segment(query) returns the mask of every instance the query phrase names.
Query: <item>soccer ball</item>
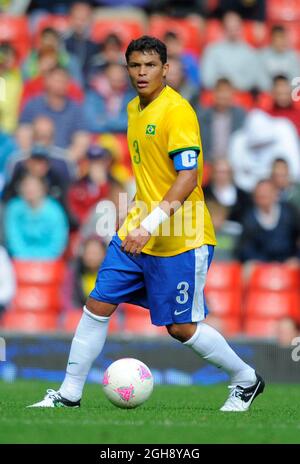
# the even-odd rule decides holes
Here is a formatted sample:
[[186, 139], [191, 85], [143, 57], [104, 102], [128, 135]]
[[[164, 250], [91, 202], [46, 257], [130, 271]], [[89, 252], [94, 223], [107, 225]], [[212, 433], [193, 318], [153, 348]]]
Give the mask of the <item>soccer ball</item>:
[[124, 358], [116, 361], [109, 366], [104, 373], [103, 382], [103, 390], [109, 401], [118, 407], [128, 409], [137, 407], [146, 401], [150, 396], [153, 390], [153, 377], [149, 368], [142, 362], [133, 358]]

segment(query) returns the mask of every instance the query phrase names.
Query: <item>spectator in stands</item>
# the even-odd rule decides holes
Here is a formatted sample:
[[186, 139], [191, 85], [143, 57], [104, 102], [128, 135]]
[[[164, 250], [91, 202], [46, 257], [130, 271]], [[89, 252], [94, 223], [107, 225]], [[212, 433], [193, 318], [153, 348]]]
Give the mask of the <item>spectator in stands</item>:
[[207, 201], [213, 201], [227, 209], [227, 218], [232, 221], [241, 222], [245, 211], [251, 206], [251, 200], [249, 195], [237, 187], [233, 182], [232, 175], [232, 171], [228, 160], [224, 158], [220, 158], [213, 163], [211, 176], [209, 184], [204, 189], [204, 193]]
[[68, 203], [70, 211], [76, 217], [77, 221], [81, 224], [85, 221], [91, 210], [101, 199], [108, 198], [110, 190], [111, 179], [109, 173], [112, 162], [112, 158], [109, 151], [97, 145], [91, 145], [87, 151], [88, 165], [88, 172], [86, 176], [80, 180], [76, 181], [70, 188], [68, 195]]
[[92, 88], [87, 94], [84, 107], [84, 111], [87, 129], [91, 132], [95, 133], [112, 132], [126, 132], [127, 128], [127, 104], [135, 95], [134, 91], [129, 85], [126, 72], [125, 67], [116, 63], [110, 63], [105, 67], [105, 71], [94, 77], [91, 83]]
[[67, 50], [78, 58], [82, 74], [84, 78], [90, 74], [90, 68], [93, 57], [98, 53], [98, 45], [90, 39], [90, 33], [92, 18], [92, 10], [91, 5], [83, 1], [76, 1], [71, 7], [69, 19], [70, 19], [70, 28], [65, 37], [65, 45]]
[[233, 169], [234, 181], [238, 187], [247, 192], [251, 192], [259, 180], [270, 176], [273, 162], [276, 158], [283, 158], [287, 161], [294, 180], [299, 179], [300, 173], [300, 156], [298, 135], [295, 127], [291, 122], [284, 118], [275, 118], [260, 110], [252, 110], [246, 117], [243, 127], [239, 130], [232, 134], [229, 145], [229, 161]]
[[296, 321], [289, 317], [281, 318], [278, 322], [276, 334], [276, 340], [278, 344], [282, 347], [290, 349], [293, 340], [300, 335], [299, 328], [297, 325]]
[[179, 58], [172, 57], [168, 59], [169, 69], [168, 74], [166, 79], [166, 83], [179, 93], [183, 98], [187, 99], [190, 103], [195, 105], [198, 99], [198, 88], [186, 76], [184, 72], [183, 64]]
[[6, 171], [6, 167], [10, 161], [11, 157], [12, 157], [14, 152], [17, 150], [17, 146], [15, 140], [9, 135], [5, 133], [0, 130], [0, 197], [5, 183]]
[[20, 116], [20, 124], [32, 124], [37, 117], [42, 115], [48, 117], [53, 121], [55, 128], [55, 137], [54, 142], [58, 147], [67, 148], [73, 143], [73, 139], [76, 134], [85, 130], [85, 124], [82, 112], [81, 105], [75, 102], [68, 97], [68, 89], [70, 80], [68, 72], [64, 68], [56, 67], [48, 72], [45, 78], [45, 92], [41, 95], [33, 98], [26, 104]]
[[[79, 62], [77, 57], [65, 49], [64, 44], [61, 40], [58, 31], [50, 27], [46, 27], [41, 33], [37, 49], [32, 50], [22, 65], [22, 74], [24, 80], [34, 79], [42, 73], [45, 67], [48, 69], [58, 65], [67, 69], [74, 80], [80, 85], [83, 83], [83, 78]], [[52, 65], [48, 63], [51, 59]], [[45, 55], [47, 59], [46, 62]]]
[[100, 47], [100, 52], [96, 54], [93, 58], [91, 62], [91, 67], [89, 81], [93, 75], [97, 73], [102, 72], [109, 63], [115, 63], [125, 65], [126, 63], [125, 57], [122, 49], [123, 45], [121, 40], [119, 36], [114, 33], [109, 33], [105, 38]]
[[17, 154], [19, 150], [21, 152], [26, 152], [30, 150], [32, 146], [33, 142], [33, 133], [32, 126], [30, 125], [19, 125], [16, 130], [14, 136], [15, 141], [17, 145]]
[[260, 180], [255, 188], [254, 195], [254, 206], [246, 212], [243, 221], [243, 231], [238, 249], [238, 255], [242, 262], [254, 260], [269, 262], [276, 261], [283, 262], [296, 257], [299, 252], [297, 248], [297, 240], [299, 239], [300, 223], [294, 209], [287, 204], [279, 204], [277, 192], [271, 180]]
[[300, 178], [297, 183], [293, 182], [292, 179], [288, 164], [285, 159], [278, 158], [274, 162], [272, 168], [271, 176], [271, 180], [277, 191], [279, 198], [280, 202], [287, 202], [293, 206], [297, 211], [300, 216]]
[[128, 209], [127, 198], [133, 198], [135, 191], [135, 184], [134, 187], [134, 192], [131, 188], [131, 186], [121, 181], [115, 174], [112, 164], [108, 177], [109, 183], [109, 188], [106, 197], [102, 198], [93, 206], [81, 227], [79, 233], [82, 240], [86, 240], [91, 236], [97, 234], [102, 240], [108, 246], [113, 236], [126, 217]]
[[0, 45], [0, 127], [3, 132], [13, 133], [17, 126], [19, 107], [22, 90], [22, 78], [17, 63], [17, 59], [16, 52], [12, 45], [8, 43], [4, 43]]
[[[272, 91], [273, 95], [273, 103], [268, 112], [270, 114], [274, 117], [283, 117], [289, 119], [296, 127], [299, 136], [300, 134], [300, 108], [296, 106], [292, 98], [292, 88], [289, 81], [287, 77], [279, 75], [274, 78], [273, 89]], [[300, 72], [300, 66], [299, 69]]]
[[15, 291], [15, 278], [14, 269], [5, 248], [2, 246], [0, 246], [0, 317], [10, 302], [14, 295]]
[[196, 58], [193, 54], [188, 52], [184, 50], [182, 41], [178, 35], [175, 32], [169, 31], [164, 35], [163, 42], [166, 44], [168, 52], [168, 58], [174, 58], [180, 60], [182, 64], [184, 73], [187, 80], [191, 82], [195, 86], [199, 88], [200, 86], [199, 66]]
[[80, 308], [84, 305], [87, 297], [94, 287], [94, 285], [98, 270], [105, 256], [106, 247], [99, 237], [93, 236], [85, 240], [85, 241], [82, 245], [82, 249], [80, 254], [74, 263], [73, 276], [73, 283], [72, 287], [73, 293], [73, 307]]
[[66, 216], [61, 206], [53, 199], [46, 195], [46, 187], [41, 179], [28, 174], [22, 181], [20, 185], [20, 196], [9, 201], [6, 206], [4, 219], [6, 242], [9, 251], [12, 257], [16, 259], [45, 260], [58, 259], [63, 253], [66, 247], [68, 240], [68, 228]]
[[[47, 188], [47, 194], [58, 201], [64, 209], [68, 219], [71, 231], [78, 228], [78, 222], [71, 214], [68, 209], [67, 202], [67, 192], [72, 178], [72, 174], [65, 159], [57, 157], [51, 156], [51, 145], [48, 149], [47, 145], [32, 145], [30, 152], [25, 152], [22, 157], [20, 155], [15, 157], [15, 162], [11, 164], [9, 173], [6, 177], [6, 184], [3, 193], [3, 200], [5, 202], [18, 195], [21, 183], [24, 177], [30, 174], [41, 179]], [[41, 120], [36, 123], [36, 130], [43, 131], [43, 123], [46, 130], [47, 121]], [[41, 133], [36, 134], [36, 139], [42, 142]]]
[[63, 205], [65, 205], [66, 190], [67, 190], [69, 179], [62, 177], [51, 165], [51, 161], [49, 153], [46, 147], [40, 146], [33, 146], [30, 156], [28, 156], [18, 161], [14, 166], [11, 177], [4, 188], [3, 195], [3, 199], [5, 202], [18, 195], [23, 179], [29, 175], [40, 178], [46, 188], [47, 194], [58, 201]]
[[39, 116], [33, 121], [32, 128], [32, 137], [29, 146], [21, 147], [16, 151], [7, 164], [6, 173], [6, 178], [8, 182], [11, 178], [17, 163], [25, 161], [31, 154], [32, 148], [33, 146], [42, 147], [46, 149], [48, 159], [50, 163], [50, 167], [60, 176], [64, 183], [67, 183], [74, 179], [76, 170], [74, 163], [69, 158], [69, 152], [54, 145], [54, 130], [55, 130], [53, 122], [50, 118], [43, 116]]
[[240, 17], [237, 13], [229, 12], [225, 14], [223, 21], [225, 39], [216, 43], [211, 44], [206, 47], [203, 54], [202, 63], [202, 80], [205, 88], [213, 88], [220, 77], [227, 77], [232, 83], [234, 87], [240, 90], [249, 91], [259, 86], [259, 67], [257, 54], [255, 50], [242, 39], [242, 22]]
[[228, 146], [231, 133], [241, 128], [244, 122], [246, 114], [244, 109], [234, 104], [233, 100], [234, 90], [229, 80], [225, 78], [220, 78], [216, 83], [213, 93], [213, 98], [214, 102], [212, 106], [208, 108], [202, 108], [199, 104], [195, 107], [200, 125], [204, 157], [207, 162], [227, 155]]
[[280, 25], [276, 25], [272, 27], [271, 38], [271, 42], [269, 47], [264, 48], [259, 51], [259, 65], [262, 72], [263, 84], [262, 88], [266, 90], [271, 90], [274, 77], [278, 75], [282, 75], [286, 76], [288, 80], [292, 80], [294, 77], [299, 76], [300, 62], [299, 54], [294, 50], [289, 47], [288, 36], [287, 32], [284, 26]]
[[213, 200], [208, 198], [207, 203], [211, 216], [215, 231], [218, 245], [215, 249], [214, 258], [218, 261], [230, 261], [236, 259], [236, 249], [242, 230], [241, 225], [237, 222], [230, 220], [230, 208], [227, 207]]
[[[26, 103], [31, 99], [42, 94], [45, 89], [45, 77], [49, 71], [59, 66], [59, 57], [57, 51], [52, 47], [46, 47], [38, 52], [38, 74], [34, 77], [28, 80], [24, 84], [21, 102], [21, 111]], [[82, 102], [84, 97], [83, 92], [78, 83], [70, 76], [67, 96], [71, 99], [78, 102]]]

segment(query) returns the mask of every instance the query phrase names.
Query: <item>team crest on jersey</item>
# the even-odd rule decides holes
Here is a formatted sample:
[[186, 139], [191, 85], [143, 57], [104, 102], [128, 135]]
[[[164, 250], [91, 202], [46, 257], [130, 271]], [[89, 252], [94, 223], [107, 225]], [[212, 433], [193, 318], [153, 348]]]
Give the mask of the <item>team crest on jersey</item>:
[[148, 124], [146, 130], [146, 135], [155, 135], [156, 131], [156, 125], [152, 124]]

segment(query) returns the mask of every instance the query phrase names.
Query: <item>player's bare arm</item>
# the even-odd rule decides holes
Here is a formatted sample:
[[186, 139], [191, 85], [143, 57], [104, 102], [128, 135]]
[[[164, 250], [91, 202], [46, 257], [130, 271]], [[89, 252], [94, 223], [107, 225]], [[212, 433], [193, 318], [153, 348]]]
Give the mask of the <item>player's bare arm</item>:
[[[158, 207], [168, 216], [171, 217], [190, 195], [197, 185], [198, 173], [198, 169], [193, 169], [191, 170], [187, 170], [179, 171], [176, 181], [174, 183], [163, 198]], [[151, 237], [151, 233], [146, 228], [141, 225], [141, 226], [131, 231], [123, 241], [121, 246], [125, 252], [136, 255], [140, 254], [144, 246], [147, 244]], [[176, 204], [178, 205], [177, 209], [173, 206]]]

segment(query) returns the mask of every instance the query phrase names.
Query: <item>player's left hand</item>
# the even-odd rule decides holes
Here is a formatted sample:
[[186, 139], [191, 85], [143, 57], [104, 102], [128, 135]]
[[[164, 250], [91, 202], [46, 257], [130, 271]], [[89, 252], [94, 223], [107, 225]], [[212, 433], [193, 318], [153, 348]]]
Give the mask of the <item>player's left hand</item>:
[[143, 227], [141, 226], [131, 231], [127, 236], [122, 242], [121, 246], [123, 250], [127, 253], [134, 255], [139, 255], [144, 247], [150, 239], [152, 235]]

